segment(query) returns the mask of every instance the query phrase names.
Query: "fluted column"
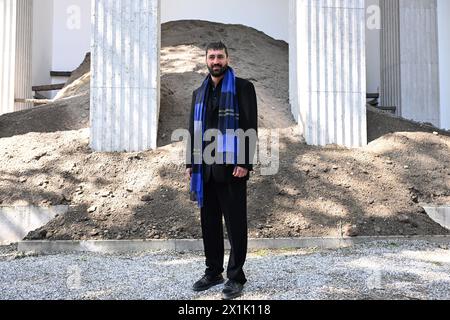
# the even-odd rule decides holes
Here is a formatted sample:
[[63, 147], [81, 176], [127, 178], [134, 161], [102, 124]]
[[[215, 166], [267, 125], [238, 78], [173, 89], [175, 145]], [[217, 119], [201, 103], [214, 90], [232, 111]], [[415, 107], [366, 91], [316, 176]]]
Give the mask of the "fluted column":
[[365, 104], [366, 86], [365, 49], [365, 11], [364, 0], [291, 0], [290, 7], [291, 11], [290, 40], [291, 67], [290, 72], [290, 98], [293, 114], [297, 118], [302, 131], [308, 144], [319, 145], [336, 144], [349, 147], [360, 147], [367, 144], [366, 108]]
[[297, 27], [297, 0], [290, 0], [289, 3], [289, 93], [290, 91], [289, 97], [291, 109], [294, 119], [298, 122], [300, 121], [299, 117], [298, 92], [298, 84], [297, 79], [298, 75], [297, 68], [297, 34], [298, 36]]
[[16, 22], [16, 5], [14, 0], [0, 0], [0, 78], [0, 115], [14, 111], [14, 84], [15, 78], [14, 74], [15, 68], [15, 56]]
[[0, 0], [0, 114], [8, 113], [32, 106], [29, 104], [19, 104], [14, 102], [14, 98], [32, 98], [32, 93], [31, 89], [32, 83], [32, 16], [33, 0]]
[[401, 98], [401, 76], [400, 53], [400, 48], [399, 1], [388, 1], [380, 0], [380, 6], [382, 19], [381, 23], [382, 29], [380, 36], [381, 64], [381, 104], [384, 106], [397, 106], [397, 112], [400, 116]]
[[141, 151], [156, 148], [159, 112], [159, 101], [160, 81], [159, 76], [160, 32], [160, 0], [92, 0], [92, 71], [91, 94], [91, 147], [97, 151]]
[[[16, 50], [15, 79], [15, 98], [25, 99], [29, 99], [33, 98], [32, 87], [32, 60], [33, 10], [33, 0], [16, 0], [17, 4], [17, 16], [16, 39]], [[33, 103], [15, 103], [15, 111], [27, 109], [33, 107]]]
[[380, 0], [382, 19], [381, 46], [381, 101], [383, 105], [396, 106], [398, 115], [408, 119], [440, 125], [439, 76], [438, 40], [437, 21], [437, 5], [436, 0]]
[[438, 0], [438, 7], [437, 11], [438, 13], [439, 55], [439, 61], [440, 93], [440, 97], [441, 113], [440, 111], [441, 128], [450, 130], [450, 18], [450, 1], [446, 0]]

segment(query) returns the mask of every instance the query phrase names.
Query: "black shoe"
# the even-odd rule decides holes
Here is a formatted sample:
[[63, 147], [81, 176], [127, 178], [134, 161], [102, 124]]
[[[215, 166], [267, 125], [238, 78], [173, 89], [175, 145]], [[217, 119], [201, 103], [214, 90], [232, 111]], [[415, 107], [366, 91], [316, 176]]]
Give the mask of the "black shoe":
[[214, 286], [218, 285], [224, 282], [224, 278], [221, 274], [219, 275], [214, 277], [208, 276], [210, 275], [205, 275], [199, 280], [195, 283], [194, 284], [192, 289], [197, 292], [204, 291], [209, 289]]
[[244, 288], [244, 285], [236, 281], [232, 280], [229, 280], [225, 283], [224, 288], [222, 292], [223, 294], [222, 300], [230, 300], [238, 297], [241, 296]]

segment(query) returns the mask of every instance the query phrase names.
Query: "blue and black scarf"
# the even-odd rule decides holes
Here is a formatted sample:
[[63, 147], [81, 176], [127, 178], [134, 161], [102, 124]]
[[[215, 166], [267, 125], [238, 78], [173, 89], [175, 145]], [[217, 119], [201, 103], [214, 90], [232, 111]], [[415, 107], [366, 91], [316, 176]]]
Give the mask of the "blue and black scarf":
[[[221, 93], [219, 101], [219, 114], [218, 127], [219, 135], [217, 138], [216, 155], [223, 158], [223, 164], [232, 164], [236, 165], [238, 162], [238, 139], [236, 133], [239, 126], [239, 109], [236, 91], [236, 80], [234, 72], [232, 68], [228, 67], [222, 82]], [[194, 112], [194, 148], [193, 152], [192, 167], [193, 170], [191, 182], [191, 193], [197, 201], [200, 208], [203, 207], [204, 196], [203, 191], [203, 151], [205, 147], [204, 134], [205, 133], [206, 105], [207, 95], [209, 91], [210, 81], [211, 75], [208, 75], [197, 93]], [[201, 136], [201, 140], [197, 137]]]

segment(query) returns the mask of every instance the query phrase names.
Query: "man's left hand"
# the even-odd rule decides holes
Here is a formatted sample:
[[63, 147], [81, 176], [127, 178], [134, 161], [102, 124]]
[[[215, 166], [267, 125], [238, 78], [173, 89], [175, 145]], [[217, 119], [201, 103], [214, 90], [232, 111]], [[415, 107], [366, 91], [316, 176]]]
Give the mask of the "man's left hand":
[[244, 168], [240, 167], [236, 166], [238, 167], [235, 167], [233, 174], [234, 177], [241, 178], [246, 177], [248, 173], [248, 170]]

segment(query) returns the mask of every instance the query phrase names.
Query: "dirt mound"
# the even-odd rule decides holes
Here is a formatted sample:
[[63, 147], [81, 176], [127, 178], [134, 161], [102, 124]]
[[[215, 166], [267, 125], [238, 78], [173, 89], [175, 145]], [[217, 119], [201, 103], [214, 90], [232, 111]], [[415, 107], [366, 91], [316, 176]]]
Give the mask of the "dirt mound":
[[91, 53], [89, 52], [87, 53], [86, 53], [83, 61], [78, 68], [74, 70], [69, 78], [66, 83], [65, 87], [67, 87], [77, 80], [79, 79], [83, 76], [89, 73], [91, 69]]
[[[365, 149], [353, 150], [335, 147], [320, 148], [305, 145], [292, 129], [280, 130], [280, 162], [279, 175], [262, 177], [259, 164], [249, 184], [249, 215], [250, 237], [339, 236], [351, 227], [352, 234], [365, 235], [413, 235], [448, 234], [448, 232], [430, 220], [418, 203], [450, 203], [450, 165], [449, 160], [450, 138], [422, 133], [397, 133], [375, 142]], [[183, 178], [182, 146], [178, 143], [165, 146], [153, 151], [138, 153], [95, 153], [88, 148], [88, 130], [46, 134], [32, 133], [19, 137], [1, 139], [5, 153], [0, 160], [3, 178], [0, 185], [3, 204], [33, 204], [37, 205], [72, 204], [70, 212], [29, 235], [29, 239], [71, 239], [178, 238], [197, 238], [201, 236], [198, 209], [188, 198], [188, 184]], [[262, 137], [267, 134], [266, 130], [261, 130]]]
[[[225, 25], [199, 21], [183, 21], [162, 24], [162, 86], [160, 131], [157, 150], [138, 153], [97, 153], [89, 149], [89, 132], [86, 121], [80, 128], [81, 112], [89, 112], [89, 96], [84, 94], [71, 100], [63, 99], [35, 110], [0, 116], [0, 173], [0, 205], [46, 205], [71, 204], [69, 212], [28, 235], [28, 239], [102, 239], [161, 238], [199, 238], [201, 233], [198, 209], [188, 198], [188, 183], [184, 180], [183, 147], [181, 143], [170, 143], [171, 129], [186, 127], [192, 92], [205, 76], [203, 47], [218, 34], [229, 45], [232, 62], [239, 76], [252, 79], [258, 92], [260, 137], [268, 137], [271, 128], [279, 130], [280, 148], [279, 174], [272, 176], [261, 176], [262, 165], [258, 165], [248, 187], [250, 237], [337, 236], [344, 234], [361, 235], [410, 235], [449, 234], [446, 230], [431, 221], [420, 206], [419, 202], [450, 203], [450, 137], [423, 132], [402, 132], [385, 135], [362, 149], [347, 149], [334, 146], [322, 147], [307, 146], [299, 135], [289, 110], [288, 99], [288, 52], [286, 43], [274, 40], [253, 29], [237, 25]], [[70, 83], [79, 88], [84, 85], [76, 79]], [[63, 112], [60, 103], [66, 103], [67, 113]], [[376, 115], [379, 122], [387, 115]], [[89, 72], [85, 69], [78, 80]], [[4, 130], [3, 124], [11, 126]]]
[[48, 104], [35, 107], [31, 109], [7, 114], [0, 116], [0, 138], [26, 134], [32, 132], [53, 132], [77, 130], [89, 127], [90, 105], [90, 53], [87, 53], [85, 59], [77, 69], [73, 71], [64, 88], [58, 92], [53, 102]]
[[430, 133], [437, 132], [443, 135], [450, 136], [450, 131], [442, 130], [433, 126], [433, 125], [405, 119], [382, 111], [368, 105], [367, 112], [368, 142], [370, 142], [391, 133], [400, 132], [425, 132]]
[[89, 118], [90, 110], [89, 105], [90, 97], [88, 93], [82, 95], [73, 97], [66, 98], [38, 107], [13, 113], [5, 114], [0, 117], [0, 138], [16, 136], [26, 134], [31, 132], [38, 133], [54, 132], [74, 130], [89, 127]]
[[225, 25], [211, 22], [186, 20], [182, 21], [169, 22], [162, 25], [161, 80], [162, 94], [158, 145], [162, 146], [170, 143], [170, 137], [173, 130], [182, 127], [187, 127], [187, 122], [193, 90], [199, 86], [207, 73], [205, 62], [205, 48], [209, 42], [217, 41], [217, 34], [228, 47], [232, 66], [239, 77], [249, 79], [254, 83], [258, 98], [258, 125], [262, 128], [286, 128], [294, 125], [294, 119], [290, 112], [289, 99], [289, 75], [288, 46], [286, 42], [275, 40], [263, 33], [254, 29], [240, 25]]
[[64, 98], [82, 95], [89, 94], [90, 90], [91, 70], [91, 62], [90, 53], [87, 53], [82, 63], [77, 69], [73, 71], [71, 76], [67, 81], [63, 89], [59, 91], [54, 100], [59, 100]]

